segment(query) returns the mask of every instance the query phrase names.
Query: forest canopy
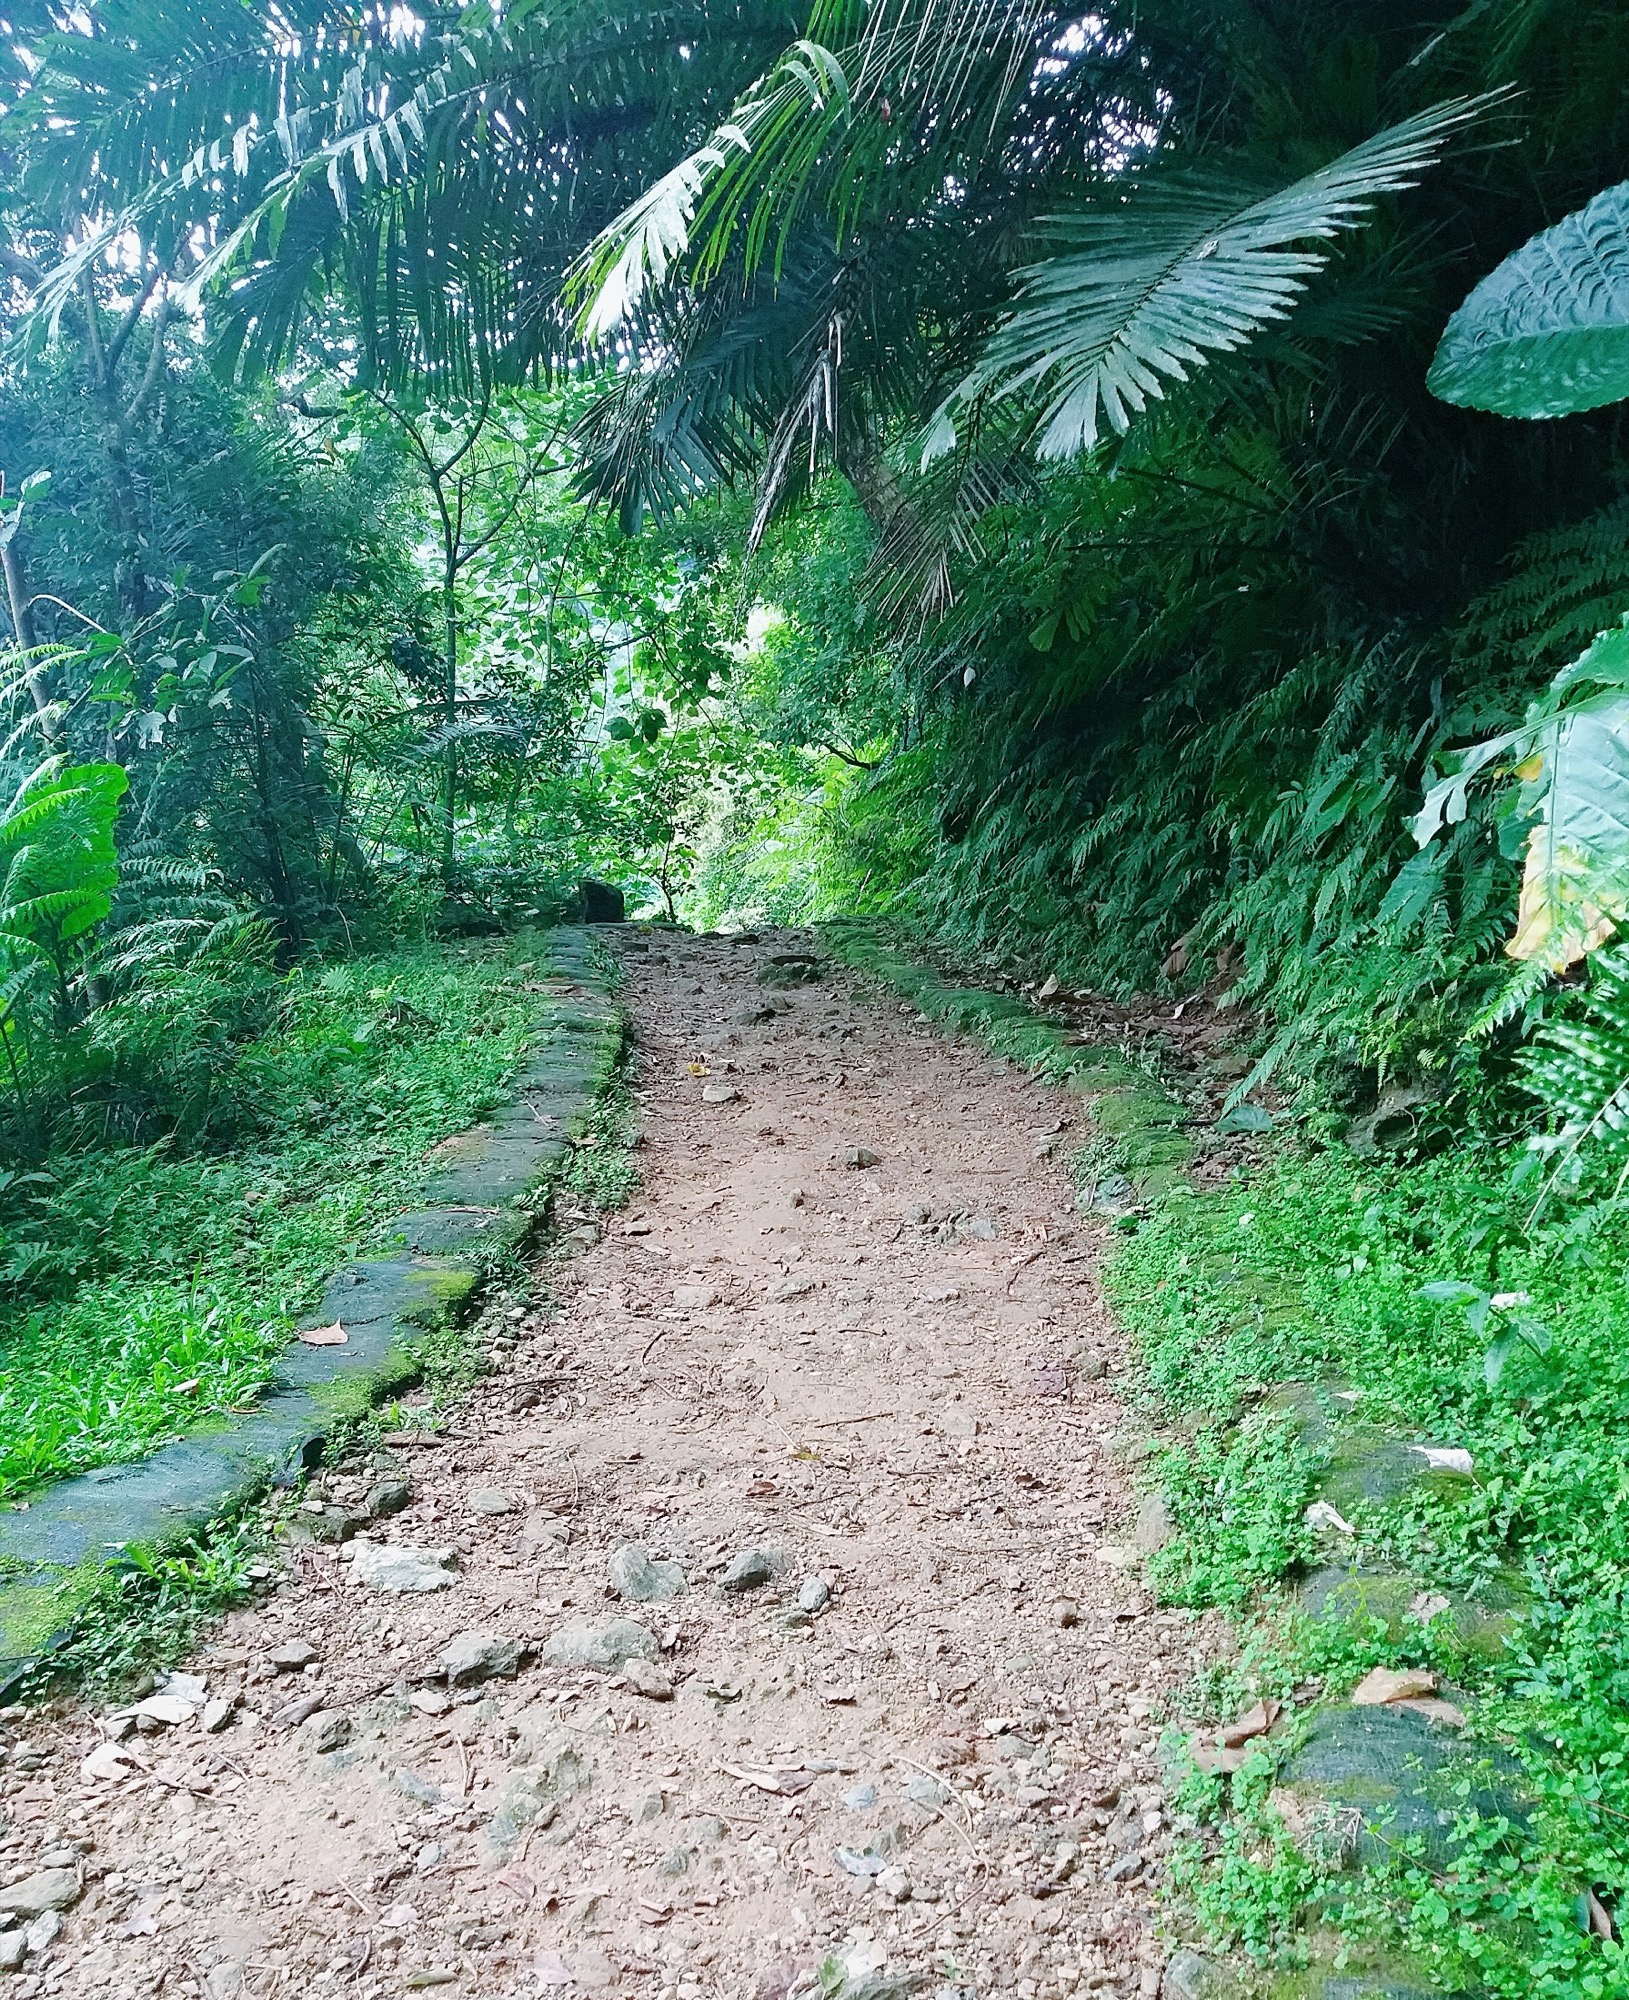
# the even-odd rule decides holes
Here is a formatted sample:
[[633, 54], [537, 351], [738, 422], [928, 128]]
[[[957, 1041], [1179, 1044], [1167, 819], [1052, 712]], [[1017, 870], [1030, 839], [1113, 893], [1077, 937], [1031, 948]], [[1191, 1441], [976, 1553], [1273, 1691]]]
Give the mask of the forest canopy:
[[1629, 908], [1618, 653], [1590, 643], [1629, 610], [1622, 448], [1629, 29], [1618, 7], [1589, 3], [1113, 5], [1082, 15], [1031, 0], [819, 0], [792, 23], [780, 6], [240, 6], [115, 1], [13, 11], [4, 45], [6, 347], [0, 433], [10, 634], [6, 1035], [17, 1116], [85, 1122], [76, 1042], [179, 966], [273, 964], [411, 928], [497, 927], [567, 912], [585, 874], [613, 878], [637, 908], [714, 923], [880, 913], [998, 968], [1122, 993], [1215, 981], [1259, 1029], [1258, 1084], [1348, 1114], [1394, 1083], [1520, 1125], [1530, 1098], [1507, 1087]]

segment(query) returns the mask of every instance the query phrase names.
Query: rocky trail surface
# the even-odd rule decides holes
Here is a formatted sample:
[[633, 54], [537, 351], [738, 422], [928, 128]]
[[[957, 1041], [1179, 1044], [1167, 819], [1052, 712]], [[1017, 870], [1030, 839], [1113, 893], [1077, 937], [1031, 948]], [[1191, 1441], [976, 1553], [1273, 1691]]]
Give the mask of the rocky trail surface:
[[630, 932], [622, 939], [644, 1127], [641, 1188], [628, 1209], [539, 1264], [530, 1296], [492, 1301], [478, 1326], [495, 1362], [446, 1435], [402, 1433], [373, 1460], [323, 1474], [289, 1516], [304, 1531], [276, 1585], [185, 1668], [122, 1712], [5, 1710], [4, 1827], [0, 1847], [0, 1997], [186, 1995], [600, 1994], [628, 2000], [781, 2000], [798, 1993], [1147, 1997], [1161, 1986], [1152, 1896], [1170, 1834], [1151, 1719], [1214, 1643], [1190, 1615], [1153, 1609], [1126, 1557], [1132, 1533], [1117, 1341], [1095, 1287], [1100, 1224], [1080, 1217], [1064, 1167], [1080, 1103], [956, 1042], [838, 965], [800, 965], [806, 935], [737, 940]]

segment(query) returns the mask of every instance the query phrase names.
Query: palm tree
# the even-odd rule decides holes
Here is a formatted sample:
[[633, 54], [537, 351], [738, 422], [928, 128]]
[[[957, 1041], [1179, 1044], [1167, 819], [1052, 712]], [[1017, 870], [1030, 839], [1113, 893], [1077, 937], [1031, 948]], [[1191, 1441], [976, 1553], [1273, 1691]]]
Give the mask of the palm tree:
[[930, 457], [970, 421], [982, 441], [952, 484], [976, 504], [992, 491], [987, 432], [999, 462], [1038, 425], [1043, 453], [1086, 448], [1192, 370], [1285, 315], [1328, 256], [1322, 245], [1426, 170], [1476, 107], [1450, 99], [1329, 160], [1302, 140], [1265, 157], [1199, 106], [1237, 57], [1179, 1], [1081, 15], [1050, 0], [813, 0], [802, 37], [783, 46], [780, 8], [753, 1], [431, 8], [422, 17], [325, 0], [245, 5], [224, 22], [203, 0], [112, 0], [46, 38], [8, 116], [26, 199], [70, 209], [76, 238], [35, 301], [48, 323], [112, 247], [137, 232], [209, 299], [218, 359], [239, 367], [276, 367], [315, 337], [369, 380], [455, 394], [600, 357], [614, 375], [580, 435], [588, 493], [616, 502], [628, 524], [750, 475], [760, 484], [755, 533], [832, 458], [883, 521], [899, 521], [901, 488], [882, 448], [932, 417]]

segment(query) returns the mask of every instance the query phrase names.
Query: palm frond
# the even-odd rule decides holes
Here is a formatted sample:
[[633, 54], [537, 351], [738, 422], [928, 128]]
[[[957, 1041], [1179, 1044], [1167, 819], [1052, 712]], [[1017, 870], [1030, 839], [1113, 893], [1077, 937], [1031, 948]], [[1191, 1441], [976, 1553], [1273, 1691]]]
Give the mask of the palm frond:
[[984, 151], [1040, 54], [1047, 11], [1041, 0], [872, 0], [870, 5], [821, 0], [812, 13], [809, 36], [795, 41], [736, 101], [726, 119], [598, 234], [568, 276], [568, 292], [579, 308], [579, 327], [590, 340], [606, 340], [678, 268], [692, 285], [706, 285], [736, 253], [748, 278], [770, 261], [778, 271], [788, 241], [813, 208], [820, 210], [839, 244], [880, 199], [898, 202], [903, 186], [941, 183], [961, 153]]
[[1019, 302], [993, 333], [979, 362], [937, 413], [923, 448], [929, 460], [955, 443], [955, 410], [986, 398], [1040, 395], [1040, 456], [1061, 459], [1096, 446], [1104, 423], [1121, 434], [1170, 381], [1184, 382], [1214, 354], [1237, 350], [1265, 326], [1286, 317], [1328, 255], [1303, 245], [1330, 240], [1364, 222], [1378, 196], [1415, 185], [1451, 137], [1480, 115], [1488, 100], [1459, 99], [1444, 102], [1369, 139], [1315, 172], [1266, 194], [1192, 170], [1133, 177], [1115, 191], [1115, 206], [1051, 220], [1055, 253], [1020, 274]]

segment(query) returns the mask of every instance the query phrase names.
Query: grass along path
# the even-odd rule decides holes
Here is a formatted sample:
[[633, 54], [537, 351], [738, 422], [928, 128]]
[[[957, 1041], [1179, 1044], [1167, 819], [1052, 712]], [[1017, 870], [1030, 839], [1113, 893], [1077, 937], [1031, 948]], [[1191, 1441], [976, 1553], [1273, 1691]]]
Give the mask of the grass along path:
[[14, 1497], [49, 1479], [142, 1454], [249, 1401], [263, 1385], [296, 1315], [310, 1306], [335, 1267], [378, 1246], [385, 1224], [419, 1195], [429, 1150], [498, 1103], [535, 1026], [549, 966], [544, 936], [525, 935], [471, 945], [406, 947], [348, 962], [299, 968], [287, 977], [272, 1031], [235, 1051], [241, 1142], [228, 1152], [180, 1154], [168, 1144], [54, 1157], [14, 1202], [7, 1225], [30, 1250], [24, 1268], [32, 1282], [0, 1305], [0, 1498]]

